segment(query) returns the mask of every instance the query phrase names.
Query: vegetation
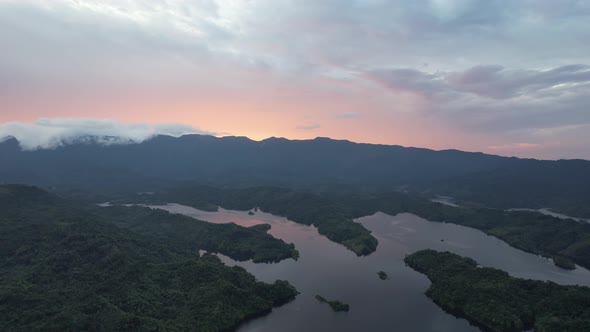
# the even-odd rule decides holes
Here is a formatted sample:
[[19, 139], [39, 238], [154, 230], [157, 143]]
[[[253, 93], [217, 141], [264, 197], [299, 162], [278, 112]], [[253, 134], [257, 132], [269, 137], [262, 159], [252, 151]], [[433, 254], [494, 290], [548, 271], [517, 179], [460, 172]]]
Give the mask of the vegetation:
[[349, 310], [349, 305], [341, 302], [337, 300], [330, 301], [319, 295], [316, 295], [315, 298], [320, 302], [329, 304], [332, 309], [336, 312], [343, 312], [341, 311], [348, 312]]
[[96, 192], [100, 191], [133, 190], [140, 192], [156, 191], [157, 187], [176, 183], [180, 185], [190, 181], [218, 186], [279, 186], [339, 193], [344, 189], [352, 192], [385, 191], [397, 188], [447, 195], [459, 200], [502, 209], [518, 207], [539, 208], [551, 208], [568, 215], [590, 218], [590, 162], [583, 160], [567, 160], [547, 161], [511, 158], [452, 150], [441, 151], [395, 146], [356, 143], [325, 138], [292, 141], [282, 138], [271, 138], [258, 142], [242, 137], [228, 137], [220, 138], [204, 135], [187, 135], [182, 137], [158, 136], [138, 144], [116, 144], [104, 146], [92, 137], [50, 150], [21, 151], [18, 140], [8, 139], [0, 143], [0, 183], [27, 183], [62, 188], [81, 188]]
[[559, 267], [564, 268], [562, 269], [572, 270], [576, 269], [576, 264], [567, 258], [560, 256], [554, 256], [553, 259], [554, 264]]
[[216, 210], [218, 206], [228, 209], [247, 211], [258, 206], [262, 211], [285, 217], [295, 222], [307, 225], [313, 225], [318, 228], [318, 232], [336, 243], [340, 243], [360, 256], [370, 254], [376, 250], [378, 242], [367, 229], [357, 223], [331, 200], [312, 193], [296, 191], [288, 189], [269, 187], [258, 187], [242, 189], [223, 189], [204, 186], [193, 186], [161, 192], [148, 197], [135, 195], [131, 198], [127, 197], [120, 202], [151, 203], [172, 202], [191, 206], [199, 209]]
[[388, 278], [388, 277], [387, 273], [383, 271], [379, 271], [378, 274], [379, 278], [382, 280], [387, 280]]
[[[160, 217], [173, 228], [176, 216], [139, 208], [121, 208], [109, 209], [93, 208], [62, 200], [36, 188], [20, 186], [0, 186], [0, 331], [77, 331], [82, 330], [223, 331], [234, 328], [242, 321], [268, 312], [274, 307], [288, 302], [298, 294], [287, 281], [278, 281], [273, 284], [259, 282], [243, 268], [225, 266], [216, 256], [205, 254], [200, 258], [188, 244], [189, 238], [175, 238], [175, 233], [149, 234], [149, 230], [163, 230], [155, 220]], [[144, 228], [134, 225], [142, 222], [148, 224]], [[132, 221], [121, 228], [127, 218]], [[124, 214], [116, 220], [115, 215]], [[227, 243], [223, 248], [230, 250]]]
[[[514, 247], [532, 253], [551, 258], [558, 256], [590, 269], [590, 224], [578, 222], [571, 219], [564, 220], [532, 211], [507, 211], [499, 209], [468, 207], [453, 207], [430, 201], [422, 197], [395, 192], [372, 194], [326, 194], [322, 195], [279, 188], [259, 187], [243, 189], [221, 189], [201, 186], [167, 191], [149, 198], [189, 205], [199, 208], [222, 206], [226, 208], [246, 211], [257, 205], [264, 211], [283, 216], [300, 223], [316, 225], [319, 232], [335, 242], [342, 244], [359, 255], [369, 254], [376, 249], [377, 241], [362, 225], [355, 223], [352, 219], [373, 214], [380, 211], [392, 215], [403, 213], [413, 213], [428, 220], [442, 222], [449, 222], [477, 229], [503, 240]], [[134, 199], [144, 203], [145, 198], [135, 195]]]
[[464, 205], [469, 204], [505, 209], [523, 207], [535, 209], [546, 208], [571, 216], [583, 218], [590, 218], [590, 173], [587, 168], [590, 162], [581, 160], [541, 161], [537, 160], [516, 160], [510, 167], [475, 173], [452, 178], [436, 183], [430, 184], [429, 188], [453, 197], [458, 200]]
[[551, 258], [557, 256], [570, 260], [579, 265], [590, 269], [590, 224], [580, 222], [570, 219], [561, 219], [532, 211], [507, 211], [498, 209], [467, 207], [454, 207], [434, 202], [418, 197], [396, 192], [368, 195], [343, 195], [333, 198], [343, 213], [353, 218], [374, 214], [379, 211], [392, 215], [400, 213], [412, 213], [431, 221], [448, 222], [474, 228], [501, 239], [516, 248], [535, 254]]
[[406, 257], [405, 261], [411, 268], [426, 275], [433, 282], [426, 293], [433, 301], [451, 313], [465, 318], [487, 330], [512, 332], [530, 330], [549, 332], [590, 331], [590, 288], [578, 286], [564, 286], [549, 282], [520, 279], [509, 276], [506, 272], [491, 268], [478, 267], [474, 260], [446, 252], [439, 252], [432, 250], [422, 250]]
[[104, 208], [100, 213], [106, 216], [110, 222], [139, 234], [155, 237], [162, 241], [173, 241], [178, 244], [195, 250], [200, 249], [216, 253], [221, 253], [233, 259], [241, 261], [251, 259], [255, 262], [277, 262], [281, 260], [291, 258], [296, 259], [300, 256], [293, 243], [288, 244], [281, 240], [273, 237], [266, 232], [271, 228], [269, 224], [257, 225], [247, 228], [233, 223], [223, 224], [214, 224], [177, 214], [172, 214], [162, 210], [139, 207], [112, 206]]

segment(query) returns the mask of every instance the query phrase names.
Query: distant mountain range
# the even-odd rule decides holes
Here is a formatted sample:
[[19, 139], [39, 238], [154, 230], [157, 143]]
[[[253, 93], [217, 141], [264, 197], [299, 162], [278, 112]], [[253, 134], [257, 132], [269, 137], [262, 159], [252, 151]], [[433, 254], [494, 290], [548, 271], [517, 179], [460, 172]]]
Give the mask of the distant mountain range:
[[499, 156], [453, 150], [435, 151], [427, 149], [384, 145], [354, 143], [349, 141], [318, 138], [311, 140], [290, 140], [282, 138], [271, 138], [261, 141], [254, 141], [244, 137], [218, 137], [203, 135], [187, 135], [182, 137], [158, 136], [138, 144], [103, 144], [117, 142], [116, 138], [82, 138], [53, 149], [22, 151], [17, 140], [11, 137], [0, 142], [0, 182], [32, 184], [49, 187], [103, 190], [146, 190], [188, 182], [211, 184], [221, 186], [275, 185], [324, 191], [389, 191], [394, 190], [413, 191], [429, 195], [448, 195], [463, 203], [497, 207], [553, 208], [559, 211], [582, 217], [590, 217], [590, 160], [566, 160], [550, 161]]

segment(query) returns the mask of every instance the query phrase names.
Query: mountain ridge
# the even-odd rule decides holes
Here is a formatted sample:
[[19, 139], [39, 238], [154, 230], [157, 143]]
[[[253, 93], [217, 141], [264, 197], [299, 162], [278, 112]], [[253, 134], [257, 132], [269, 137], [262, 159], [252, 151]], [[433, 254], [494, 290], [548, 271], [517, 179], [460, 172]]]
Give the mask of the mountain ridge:
[[346, 190], [357, 191], [415, 191], [434, 196], [441, 195], [451, 196], [467, 203], [500, 208], [553, 208], [576, 217], [590, 217], [590, 160], [548, 160], [524, 159], [455, 150], [436, 151], [431, 149], [362, 143], [322, 138], [307, 140], [291, 140], [274, 137], [257, 142], [246, 137], [220, 137], [194, 134], [177, 137], [159, 135], [137, 144], [87, 144], [88, 140], [47, 150], [24, 151], [15, 148], [15, 140], [0, 142], [0, 183], [20, 183], [44, 186], [75, 187], [88, 189], [152, 191], [158, 187], [189, 182], [226, 186], [269, 185], [325, 191]]
[[[69, 139], [61, 139], [58, 145], [50, 148], [42, 147], [38, 147], [31, 150], [50, 150], [70, 145], [85, 144], [92, 145], [92, 144], [108, 146], [109, 145], [129, 145], [140, 144], [155, 140], [174, 140], [185, 141], [196, 137], [209, 139], [210, 141], [221, 140], [246, 141], [250, 143], [260, 143], [301, 142], [318, 142], [323, 141], [347, 143], [366, 146], [387, 147], [434, 152], [444, 152], [483, 155], [504, 158], [524, 160], [553, 161], [583, 161], [590, 162], [590, 159], [575, 158], [544, 159], [513, 156], [508, 156], [477, 151], [470, 151], [451, 148], [437, 150], [431, 148], [393, 144], [358, 142], [345, 139], [338, 139], [321, 136], [309, 139], [292, 139], [272, 136], [264, 139], [258, 140], [253, 139], [246, 136], [237, 136], [233, 135], [217, 137], [219, 136], [203, 134], [187, 134], [179, 136], [174, 136], [162, 134], [157, 134], [145, 140], [141, 141], [109, 135], [105, 136], [85, 135]], [[6, 136], [0, 139], [0, 144], [14, 144], [15, 141], [20, 147], [20, 141], [15, 136]]]

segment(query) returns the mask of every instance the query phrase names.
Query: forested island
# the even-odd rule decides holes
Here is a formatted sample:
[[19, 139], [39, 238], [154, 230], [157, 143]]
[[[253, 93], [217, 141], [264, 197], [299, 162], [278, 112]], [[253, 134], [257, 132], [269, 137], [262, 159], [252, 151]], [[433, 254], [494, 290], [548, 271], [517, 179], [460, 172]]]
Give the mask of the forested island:
[[439, 252], [432, 250], [422, 250], [407, 256], [404, 260], [408, 266], [426, 275], [432, 283], [426, 292], [427, 296], [448, 312], [467, 319], [485, 330], [503, 332], [513, 332], [529, 330], [548, 332], [590, 331], [590, 287], [564, 286], [549, 282], [521, 279], [512, 277], [503, 271], [491, 268], [479, 267], [474, 260], [448, 252]]
[[[278, 252], [293, 254], [293, 248], [265, 233], [267, 226], [245, 228], [235, 225], [214, 225], [146, 208], [128, 208], [124, 207], [102, 208], [89, 206], [57, 197], [34, 187], [1, 185], [0, 190], [0, 314], [0, 331], [30, 331], [41, 330], [64, 331], [95, 330], [224, 331], [232, 329], [245, 320], [270, 312], [273, 307], [281, 305], [293, 299], [298, 293], [287, 281], [277, 281], [272, 284], [259, 282], [243, 268], [226, 266], [216, 256], [207, 254], [199, 257], [197, 249], [208, 247], [231, 256], [249, 259], [279, 257]], [[213, 236], [215, 245], [206, 241]], [[260, 255], [257, 250], [269, 251]]]
[[557, 266], [567, 270], [572, 270], [576, 269], [575, 263], [570, 260], [570, 259], [560, 256], [554, 256], [553, 259], [554, 264]]
[[320, 295], [316, 295], [315, 297], [318, 301], [322, 303], [326, 303], [336, 312], [348, 312], [350, 308], [349, 305], [337, 300], [328, 300], [322, 296]]
[[379, 271], [378, 274], [379, 278], [382, 280], [387, 280], [388, 278], [388, 277], [387, 273], [383, 271]]

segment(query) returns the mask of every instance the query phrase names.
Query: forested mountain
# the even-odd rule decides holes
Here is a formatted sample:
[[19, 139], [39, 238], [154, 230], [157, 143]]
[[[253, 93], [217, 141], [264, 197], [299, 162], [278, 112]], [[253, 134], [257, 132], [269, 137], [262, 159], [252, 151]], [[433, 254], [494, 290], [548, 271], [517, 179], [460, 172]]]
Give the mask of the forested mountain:
[[267, 313], [275, 306], [288, 302], [296, 296], [296, 291], [287, 281], [278, 281], [273, 284], [259, 282], [243, 268], [226, 266], [215, 256], [207, 254], [199, 257], [197, 249], [205, 249], [210, 245], [217, 246], [215, 250], [239, 258], [256, 258], [259, 251], [285, 248], [289, 254], [293, 248], [267, 235], [260, 226], [252, 230], [235, 225], [215, 225], [161, 211], [152, 211], [147, 208], [103, 208], [88, 206], [60, 198], [34, 187], [12, 185], [0, 187], [0, 331], [119, 331], [123, 330], [144, 331], [222, 331], [231, 329], [246, 319]]
[[281, 138], [270, 138], [259, 142], [242, 137], [229, 137], [219, 138], [203, 135], [189, 135], [180, 137], [158, 136], [142, 143], [104, 146], [87, 139], [46, 150], [21, 151], [18, 141], [9, 138], [0, 144], [0, 182], [33, 184], [47, 186], [90, 188], [94, 191], [122, 188], [142, 190], [165, 183], [192, 181], [217, 185], [245, 186], [258, 185], [277, 185], [327, 191], [347, 189], [355, 191], [409, 190], [453, 196], [467, 203], [503, 208], [516, 207], [549, 207], [581, 217], [590, 216], [590, 162], [582, 160], [546, 161], [512, 158], [453, 150], [435, 151], [426, 149], [357, 143], [321, 138], [310, 140], [289, 140]]

